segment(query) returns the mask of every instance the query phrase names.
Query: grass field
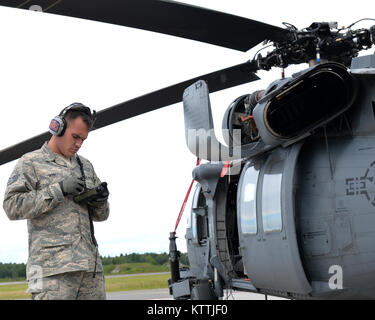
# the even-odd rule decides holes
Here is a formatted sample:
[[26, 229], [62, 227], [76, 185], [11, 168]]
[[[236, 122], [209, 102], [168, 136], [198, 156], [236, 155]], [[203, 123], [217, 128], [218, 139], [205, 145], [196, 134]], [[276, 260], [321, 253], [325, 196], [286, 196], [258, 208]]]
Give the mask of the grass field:
[[[162, 288], [167, 288], [167, 281], [169, 277], [170, 279], [170, 274], [161, 274], [159, 275], [150, 275], [140, 276], [122, 277], [108, 278], [105, 280], [106, 290], [108, 292], [120, 291], [141, 290], [153, 289]], [[27, 288], [27, 284], [11, 284], [9, 285], [0, 285], [0, 300], [23, 299], [30, 299], [32, 295], [25, 293]], [[156, 270], [151, 272], [157, 272]]]
[[[143, 273], [164, 272], [168, 272], [170, 269], [169, 264], [165, 265], [154, 265], [150, 263], [123, 263], [125, 264], [115, 265], [111, 264], [109, 265], [105, 265], [103, 266], [104, 272], [105, 275], [118, 274], [126, 274]], [[117, 271], [116, 273], [113, 271]]]
[[31, 295], [26, 293], [25, 292], [27, 288], [27, 284], [14, 284], [10, 285], [1, 285], [0, 288], [0, 300], [22, 299], [26, 299], [31, 297]]
[[170, 278], [170, 273], [166, 274], [154, 275], [141, 276], [121, 277], [105, 279], [106, 289], [107, 292], [121, 291], [142, 290], [163, 288], [168, 288], [167, 280]]

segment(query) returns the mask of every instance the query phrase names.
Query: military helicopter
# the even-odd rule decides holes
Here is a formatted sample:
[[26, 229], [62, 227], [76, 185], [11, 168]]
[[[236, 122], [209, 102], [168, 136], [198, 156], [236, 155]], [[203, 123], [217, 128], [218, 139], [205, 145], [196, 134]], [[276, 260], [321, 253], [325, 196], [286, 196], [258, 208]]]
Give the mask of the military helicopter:
[[[350, 27], [342, 29], [328, 22], [316, 22], [301, 31], [289, 24], [282, 28], [240, 17], [172, 1], [143, 0], [122, 2], [114, 1], [37, 1], [10, 1], [0, 1], [2, 5], [47, 12], [145, 29], [217, 45], [245, 52], [266, 39], [275, 49], [264, 56], [258, 54], [250, 61], [179, 83], [103, 110], [97, 113], [96, 129], [181, 101], [184, 106], [186, 140], [189, 150], [199, 158], [209, 160], [195, 168], [192, 175], [198, 183], [193, 199], [192, 210], [186, 236], [190, 269], [179, 270], [175, 233], [170, 234], [172, 275], [169, 286], [175, 299], [217, 299], [223, 296], [223, 290], [229, 288], [296, 299], [375, 298], [372, 242], [375, 225], [372, 217], [374, 210], [373, 159], [374, 84], [375, 56], [357, 57], [358, 53], [374, 44], [375, 28], [354, 30]], [[290, 77], [277, 80], [264, 90], [237, 98], [225, 113], [223, 123], [227, 145], [220, 143], [214, 135], [209, 93], [257, 80], [256, 71], [308, 62], [309, 68]], [[27, 152], [37, 149], [50, 136], [47, 132], [0, 151], [0, 164], [14, 160]]]

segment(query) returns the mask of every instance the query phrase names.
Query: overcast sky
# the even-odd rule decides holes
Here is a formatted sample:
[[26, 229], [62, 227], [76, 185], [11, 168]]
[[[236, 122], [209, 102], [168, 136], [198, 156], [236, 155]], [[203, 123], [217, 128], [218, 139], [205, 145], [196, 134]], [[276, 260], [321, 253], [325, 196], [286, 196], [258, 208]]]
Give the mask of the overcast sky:
[[[256, 49], [244, 53], [190, 40], [134, 29], [78, 19], [0, 7], [1, 48], [0, 53], [0, 150], [46, 131], [50, 121], [64, 107], [73, 102], [81, 102], [98, 111], [130, 99], [184, 80], [244, 62], [252, 58]], [[182, 103], [124, 121], [91, 133], [79, 153], [91, 161], [100, 179], [109, 183], [111, 212], [108, 220], [94, 225], [101, 255], [116, 255], [134, 252], [168, 252], [168, 234], [173, 230], [181, 205], [191, 181], [191, 172], [195, 165], [196, 158], [188, 151], [185, 142]], [[373, 0], [356, 2], [330, 1], [317, 0], [309, 3], [300, 1], [197, 0], [185, 2], [261, 21], [281, 27], [284, 21], [294, 24], [300, 29], [308, 26], [315, 21], [338, 21], [339, 26], [349, 24], [374, 12]], [[0, 262], [27, 262], [27, 221], [9, 221], [1, 205], [0, 214]], [[210, 95], [216, 130], [219, 137], [223, 114], [231, 102], [240, 95], [264, 88], [273, 80], [280, 76], [280, 70], [258, 73], [262, 80]], [[0, 184], [1, 204], [7, 181], [16, 162], [16, 161], [0, 166]], [[190, 208], [189, 203], [177, 231], [179, 251], [186, 251], [184, 235]], [[290, 75], [301, 67], [286, 69], [286, 76]], [[372, 22], [358, 24], [358, 27], [370, 27]]]

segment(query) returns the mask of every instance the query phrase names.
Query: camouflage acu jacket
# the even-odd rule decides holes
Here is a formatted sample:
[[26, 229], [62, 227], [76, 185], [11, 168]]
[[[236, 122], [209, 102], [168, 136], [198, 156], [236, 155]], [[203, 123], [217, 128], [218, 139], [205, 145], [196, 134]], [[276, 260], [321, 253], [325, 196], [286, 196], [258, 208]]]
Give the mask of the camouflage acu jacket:
[[[91, 241], [90, 225], [87, 205], [80, 205], [74, 202], [71, 196], [64, 197], [58, 182], [73, 174], [81, 176], [79, 164], [74, 157], [70, 161], [54, 153], [49, 147], [46, 142], [41, 149], [26, 154], [20, 158], [8, 181], [3, 204], [5, 212], [11, 220], [28, 219], [27, 223], [28, 227], [29, 256], [27, 266], [27, 280], [44, 277], [56, 274], [74, 271], [94, 271], [96, 248]], [[101, 183], [97, 176], [91, 163], [80, 155], [84, 170], [87, 188], [93, 188]], [[109, 214], [109, 204], [106, 202], [93, 209], [93, 221], [102, 221], [107, 219]], [[96, 270], [103, 271], [99, 253]]]

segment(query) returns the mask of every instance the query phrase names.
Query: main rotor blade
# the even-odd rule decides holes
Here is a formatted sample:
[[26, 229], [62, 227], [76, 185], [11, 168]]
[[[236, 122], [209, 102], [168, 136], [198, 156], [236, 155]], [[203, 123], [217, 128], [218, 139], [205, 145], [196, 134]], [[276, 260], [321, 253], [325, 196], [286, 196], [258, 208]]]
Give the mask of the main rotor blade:
[[35, 10], [67, 16], [103, 22], [137, 28], [204, 42], [245, 52], [264, 40], [279, 41], [285, 40], [290, 32], [285, 29], [242, 17], [187, 4], [166, 0], [36, 0], [0, 0], [0, 5], [18, 8]]
[[[258, 69], [254, 62], [247, 62], [242, 64], [237, 65], [185, 81], [150, 93], [105, 109], [98, 112], [94, 130], [98, 129], [123, 120], [182, 101], [183, 95], [183, 91], [189, 86], [199, 80], [205, 80], [208, 84], [209, 91], [214, 92], [260, 79], [254, 72]], [[0, 165], [17, 159], [26, 153], [40, 148], [45, 141], [49, 140], [51, 135], [48, 131], [39, 135], [7, 148], [0, 151]]]
[[126, 119], [176, 103], [182, 101], [183, 91], [189, 86], [199, 80], [205, 80], [208, 84], [209, 92], [214, 92], [260, 79], [257, 75], [253, 73], [257, 69], [254, 63], [250, 62], [241, 64], [208, 74], [173, 85], [159, 90], [116, 105], [98, 112], [98, 117], [95, 124], [95, 128], [97, 129], [122, 120]]
[[51, 135], [48, 131], [39, 135], [24, 141], [17, 144], [4, 149], [0, 151], [0, 165], [10, 162], [19, 158], [24, 154], [28, 152], [33, 151], [40, 148], [44, 142], [50, 139]]

